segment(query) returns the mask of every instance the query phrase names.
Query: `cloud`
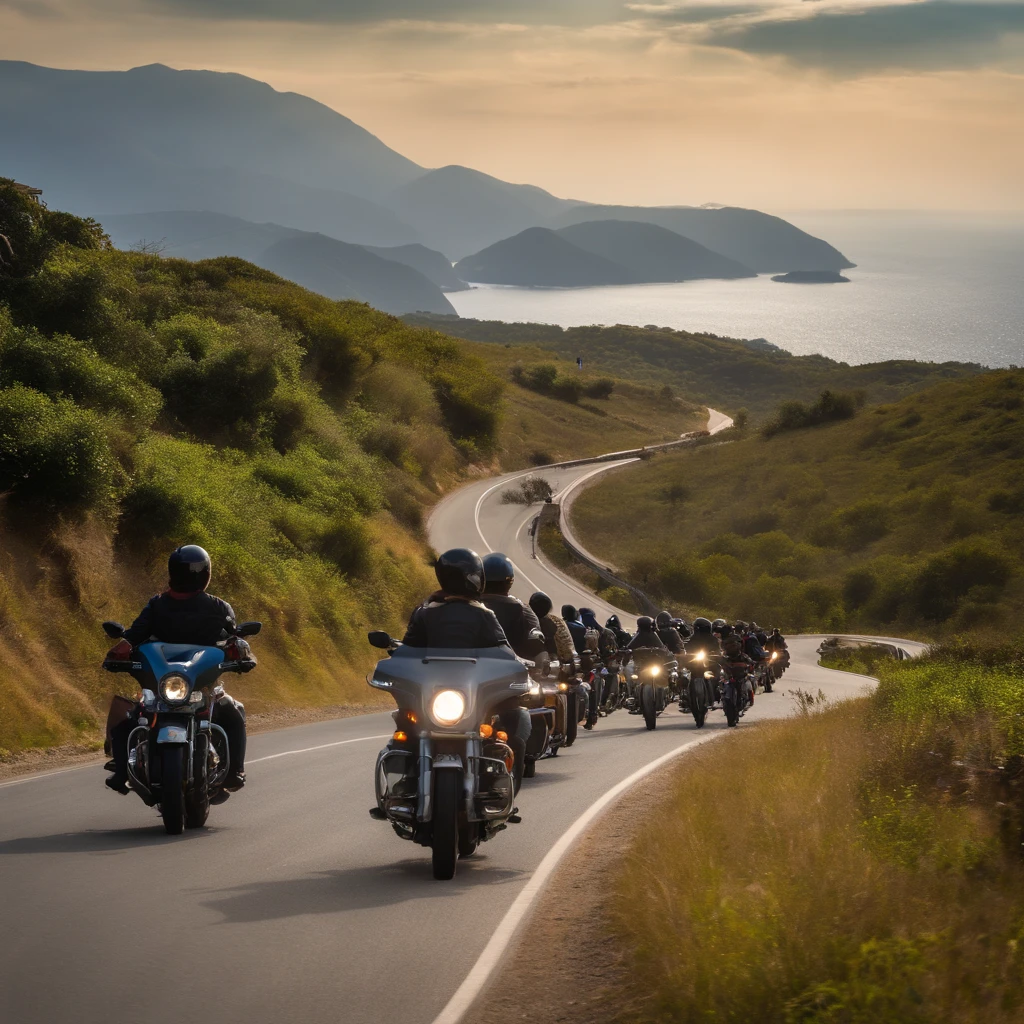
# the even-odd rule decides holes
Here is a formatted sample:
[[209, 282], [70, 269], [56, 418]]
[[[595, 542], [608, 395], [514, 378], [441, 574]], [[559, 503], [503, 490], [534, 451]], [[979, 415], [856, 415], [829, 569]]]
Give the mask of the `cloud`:
[[[747, 17], [724, 16], [707, 24], [698, 40], [706, 45], [735, 49], [751, 54], [784, 57], [797, 64], [843, 72], [904, 69], [921, 71], [981, 66], [1003, 56], [1009, 39], [1024, 32], [1024, 4], [1015, 0], [908, 0], [904, 2], [829, 3], [825, 0], [805, 0], [798, 4], [765, 5]], [[679, 23], [686, 24], [689, 5], [681, 7]]]
[[623, 0], [466, 0], [132, 0], [135, 8], [216, 20], [242, 20], [329, 23], [369, 23], [393, 21], [456, 22], [486, 23], [522, 21], [572, 25], [597, 24], [624, 16], [625, 8]]

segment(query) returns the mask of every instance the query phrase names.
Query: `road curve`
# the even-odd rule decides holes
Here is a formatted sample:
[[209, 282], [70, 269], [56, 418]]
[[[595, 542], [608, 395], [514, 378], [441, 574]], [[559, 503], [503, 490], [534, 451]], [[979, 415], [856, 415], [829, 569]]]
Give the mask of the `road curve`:
[[[453, 1021], [472, 996], [472, 984], [450, 1004], [500, 925], [518, 899], [522, 908], [537, 869], [574, 821], [630, 775], [699, 739], [727, 735], [723, 715], [715, 713], [701, 734], [673, 707], [648, 734], [638, 719], [619, 712], [539, 771], [520, 796], [523, 820], [461, 864], [454, 883], [433, 882], [426, 852], [398, 839], [387, 825], [368, 818], [374, 754], [392, 727], [389, 715], [376, 714], [260, 734], [250, 740], [249, 787], [212, 812], [209, 828], [177, 838], [165, 837], [157, 817], [133, 796], [122, 798], [105, 790], [97, 766], [0, 783], [0, 996], [5, 1024], [123, 1024], [176, 1022], [198, 1010], [225, 1024], [420, 1022]], [[454, 544], [509, 551], [519, 567], [521, 597], [541, 586], [558, 602], [587, 600], [602, 614], [610, 610], [530, 554], [526, 509], [499, 503], [505, 479], [469, 485], [442, 503], [430, 521], [430, 539], [437, 549]], [[760, 698], [744, 722], [789, 714], [795, 704], [788, 692], [798, 687], [840, 698], [863, 691], [865, 680], [816, 665], [817, 637], [792, 640], [793, 664], [779, 693]], [[559, 489], [594, 467], [543, 471]]]

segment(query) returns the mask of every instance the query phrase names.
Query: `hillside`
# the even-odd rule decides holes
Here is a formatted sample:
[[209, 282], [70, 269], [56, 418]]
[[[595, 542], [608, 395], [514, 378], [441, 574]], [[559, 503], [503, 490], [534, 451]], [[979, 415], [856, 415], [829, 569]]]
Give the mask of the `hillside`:
[[789, 629], [933, 636], [1014, 629], [1024, 609], [1024, 371], [999, 371], [937, 385], [898, 402], [865, 409], [843, 423], [781, 432], [766, 441], [760, 434], [708, 449], [661, 457], [647, 465], [622, 471], [589, 489], [574, 505], [573, 522], [585, 545], [606, 555], [635, 581], [676, 606], [785, 624]]
[[462, 258], [498, 240], [544, 222], [575, 205], [535, 186], [512, 184], [472, 169], [453, 165], [431, 171], [401, 187], [390, 196], [389, 203], [398, 216], [415, 228], [420, 236], [455, 260]]
[[673, 282], [701, 279], [731, 279], [756, 276], [754, 272], [736, 261], [720, 255], [689, 239], [651, 223], [614, 220], [588, 221], [559, 230], [558, 234], [575, 245], [617, 263], [629, 270], [635, 281], [644, 283]]
[[437, 286], [418, 271], [404, 264], [385, 259], [359, 246], [351, 245], [320, 234], [303, 234], [278, 241], [254, 259], [256, 264], [314, 291], [333, 299], [357, 299], [385, 312], [398, 313], [420, 310], [447, 313], [455, 310]]
[[102, 223], [118, 249], [148, 247], [171, 257], [197, 260], [236, 255], [329, 297], [363, 300], [386, 312], [401, 313], [419, 309], [443, 313], [455, 312], [440, 290], [465, 289], [442, 254], [419, 245], [380, 248], [345, 244], [325, 236], [268, 223], [255, 223], [206, 211], [172, 211], [157, 213], [103, 216]]
[[616, 263], [579, 247], [549, 229], [535, 227], [503, 240], [459, 261], [454, 267], [458, 275], [469, 282], [488, 283], [534, 287], [573, 287], [632, 283], [632, 275], [627, 269]]
[[421, 531], [423, 509], [474, 460], [490, 460], [497, 440], [503, 383], [483, 363], [437, 332], [414, 329], [358, 303], [334, 303], [236, 258], [191, 262], [111, 249], [97, 224], [45, 209], [0, 183], [0, 232], [10, 240], [0, 272], [0, 751], [95, 740], [114, 681], [97, 667], [107, 643], [97, 625], [104, 618], [129, 619], [162, 582], [165, 553], [185, 538], [205, 545], [214, 557], [215, 591], [229, 599], [239, 613], [267, 623], [257, 647], [262, 669], [236, 685], [250, 709], [364, 702], [367, 626], [397, 626], [431, 583]]
[[658, 327], [636, 328], [631, 326], [562, 328], [557, 325], [510, 323], [456, 318], [409, 316], [407, 322], [432, 327], [459, 337], [504, 346], [538, 346], [571, 361], [582, 355], [586, 369], [594, 373], [621, 376], [656, 387], [669, 386], [693, 400], [733, 414], [744, 408], [756, 417], [767, 415], [779, 402], [789, 399], [813, 400], [825, 388], [862, 390], [871, 401], [892, 401], [922, 387], [947, 379], [974, 375], [982, 367], [961, 363], [931, 364], [905, 360], [851, 366], [820, 355], [796, 356], [765, 342], [750, 342]]
[[781, 218], [753, 210], [734, 208], [659, 207], [655, 208], [592, 205], [575, 207], [547, 223], [549, 227], [560, 228], [588, 221], [613, 219], [653, 223], [690, 239], [759, 273], [801, 270], [841, 270], [855, 266], [844, 255], [826, 242], [812, 236]]

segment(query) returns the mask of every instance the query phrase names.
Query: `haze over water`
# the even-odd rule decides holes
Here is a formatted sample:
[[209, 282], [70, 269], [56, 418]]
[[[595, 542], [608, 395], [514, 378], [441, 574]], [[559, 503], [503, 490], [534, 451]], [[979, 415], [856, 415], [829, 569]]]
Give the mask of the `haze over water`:
[[776, 284], [767, 274], [754, 279], [572, 289], [527, 289], [484, 285], [448, 297], [462, 317], [561, 324], [565, 327], [594, 324], [656, 325], [744, 338], [763, 338], [795, 354], [820, 353], [851, 364], [897, 358], [976, 362], [993, 367], [1024, 364], [1024, 215], [841, 211], [782, 214], [809, 233], [824, 237], [858, 265], [846, 273], [852, 283], [831, 285]]

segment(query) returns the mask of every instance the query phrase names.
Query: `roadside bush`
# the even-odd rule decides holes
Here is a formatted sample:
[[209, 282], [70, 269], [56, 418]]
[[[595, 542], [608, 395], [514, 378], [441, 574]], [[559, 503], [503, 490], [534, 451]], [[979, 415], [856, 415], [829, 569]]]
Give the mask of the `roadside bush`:
[[775, 416], [763, 425], [761, 432], [763, 437], [770, 438], [781, 432], [797, 430], [852, 418], [855, 414], [858, 407], [863, 404], [863, 398], [854, 393], [833, 392], [825, 389], [816, 402], [809, 406], [799, 401], [784, 402], [779, 406]]
[[957, 608], [958, 601], [976, 588], [990, 588], [994, 595], [998, 595], [1013, 573], [1009, 559], [990, 544], [982, 541], [964, 541], [952, 546], [927, 560], [916, 579], [915, 598], [917, 609], [923, 618], [933, 621], [942, 621], [951, 617]]
[[543, 478], [535, 477], [526, 477], [518, 485], [505, 489], [501, 495], [501, 503], [506, 504], [520, 504], [527, 505], [545, 502], [552, 497], [553, 491], [549, 482]]
[[54, 401], [40, 392], [22, 385], [0, 390], [0, 492], [10, 492], [17, 502], [35, 504], [52, 511], [102, 509], [109, 506], [113, 498], [116, 464], [103, 420], [98, 414], [77, 407], [67, 400]]

